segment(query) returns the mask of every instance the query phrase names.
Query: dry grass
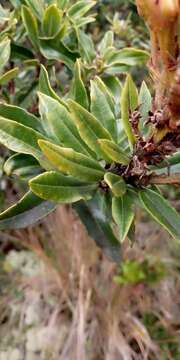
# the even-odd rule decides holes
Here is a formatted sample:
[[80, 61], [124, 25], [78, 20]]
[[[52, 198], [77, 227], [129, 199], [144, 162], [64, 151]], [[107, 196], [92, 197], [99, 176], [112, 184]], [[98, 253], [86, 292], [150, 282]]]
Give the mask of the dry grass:
[[[161, 344], [170, 340], [164, 338], [168, 336], [172, 337], [172, 343], [179, 341], [180, 329], [179, 312], [180, 278], [171, 249], [169, 249], [169, 240], [166, 234], [153, 225], [141, 222], [138, 229], [138, 241], [132, 249], [126, 243], [123, 250], [124, 258], [135, 258], [140, 261], [148, 257], [164, 260], [168, 269], [168, 276], [156, 285], [152, 286], [142, 283], [135, 285], [128, 284], [121, 286], [114, 283], [113, 278], [117, 272], [117, 268], [113, 263], [103, 256], [101, 252], [87, 235], [86, 231], [70, 208], [63, 205], [44, 222], [39, 226], [11, 234], [20, 243], [34, 252], [44, 262], [41, 271], [33, 277], [16, 279], [19, 289], [23, 289], [23, 299], [15, 300], [21, 304], [21, 314], [17, 326], [24, 330], [27, 307], [33, 303], [41, 309], [42, 317], [39, 322], [46, 330], [46, 338], [52, 344], [47, 353], [38, 355], [40, 360], [146, 360], [177, 359], [169, 347], [162, 352]], [[144, 324], [144, 314], [154, 314], [157, 320], [156, 327], [161, 326], [167, 334], [162, 338], [157, 335], [155, 340]], [[10, 316], [5, 324], [6, 331], [14, 316]]]

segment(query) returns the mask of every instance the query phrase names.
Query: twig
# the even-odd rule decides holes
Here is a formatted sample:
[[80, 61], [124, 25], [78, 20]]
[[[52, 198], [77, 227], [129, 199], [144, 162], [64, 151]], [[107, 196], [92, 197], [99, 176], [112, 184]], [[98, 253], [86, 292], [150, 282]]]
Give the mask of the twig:
[[162, 185], [165, 184], [163, 185], [169, 184], [176, 185], [180, 185], [180, 174], [178, 173], [179, 174], [174, 174], [169, 176], [165, 175], [152, 175], [149, 180], [149, 183], [152, 184]]

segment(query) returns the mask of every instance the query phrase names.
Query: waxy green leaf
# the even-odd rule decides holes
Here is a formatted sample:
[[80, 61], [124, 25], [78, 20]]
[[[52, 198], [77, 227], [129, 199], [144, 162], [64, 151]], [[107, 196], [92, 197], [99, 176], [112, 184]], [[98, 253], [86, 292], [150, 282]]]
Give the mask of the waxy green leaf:
[[139, 108], [141, 116], [139, 124], [139, 129], [140, 131], [145, 137], [148, 136], [149, 132], [151, 127], [145, 123], [147, 121], [149, 114], [149, 113], [152, 109], [152, 99], [151, 94], [145, 82], [143, 80], [143, 83], [142, 83], [139, 95]]
[[73, 121], [70, 114], [65, 107], [58, 102], [53, 98], [39, 92], [39, 110], [43, 121], [42, 124], [48, 136], [54, 138], [57, 142], [66, 147], [72, 148], [78, 152], [88, 155], [92, 153], [89, 149], [89, 152], [86, 145], [81, 138]]
[[89, 147], [91, 149], [95, 152], [98, 156], [103, 158], [105, 156], [105, 160], [107, 157], [103, 152], [100, 147], [98, 143], [98, 139], [107, 139], [111, 140], [111, 136], [110, 134], [93, 115], [90, 113], [77, 103], [69, 99], [68, 103], [72, 116], [80, 134], [80, 135]]
[[40, 132], [43, 132], [43, 129], [39, 120], [37, 117], [23, 109], [17, 106], [0, 103], [0, 116], [7, 119], [15, 121], [18, 123], [26, 126]]
[[121, 113], [124, 129], [128, 138], [130, 146], [132, 147], [136, 141], [133, 132], [129, 119], [129, 114], [130, 110], [132, 112], [137, 108], [138, 104], [138, 93], [135, 85], [130, 75], [128, 75], [125, 82], [124, 86], [122, 90], [121, 99], [120, 104], [121, 102]]
[[51, 60], [56, 60], [64, 63], [69, 69], [73, 71], [75, 61], [78, 56], [79, 58], [79, 54], [71, 51], [61, 42], [57, 36], [57, 39], [46, 39], [48, 40], [42, 39], [40, 41], [40, 49], [42, 54], [46, 59]]
[[95, 76], [94, 80], [97, 86], [101, 91], [102, 92], [104, 93], [104, 96], [110, 107], [112, 112], [114, 113], [115, 109], [115, 101], [111, 93], [106, 85], [103, 78], [103, 82], [102, 80], [99, 76]]
[[92, 182], [96, 182], [103, 179], [104, 172], [103, 169], [96, 160], [92, 159], [69, 148], [65, 148], [58, 146], [46, 141], [40, 140], [39, 145], [45, 155], [48, 159], [56, 168], [64, 173], [71, 175], [76, 178], [83, 181]]
[[114, 220], [118, 226], [119, 230], [120, 241], [123, 242], [128, 234], [128, 233], [130, 229], [134, 218], [133, 199], [130, 193], [128, 192], [126, 193], [122, 197], [116, 198], [118, 197], [114, 197], [112, 203], [112, 213]]
[[60, 11], [56, 5], [54, 4], [50, 4], [46, 9], [43, 16], [42, 26], [42, 30], [44, 34], [47, 38], [51, 38], [53, 39], [58, 33], [60, 29], [62, 16], [63, 16], [63, 11]]
[[[41, 22], [42, 20], [42, 19], [44, 11], [44, 0], [24, 0], [29, 8], [30, 8], [29, 11], [35, 15]], [[21, 0], [21, 4], [22, 2], [22, 0]]]
[[29, 38], [31, 42], [36, 49], [38, 49], [39, 45], [38, 36], [38, 25], [36, 17], [32, 14], [31, 10], [27, 6], [23, 5], [22, 8], [22, 16], [23, 22]]
[[11, 150], [17, 152], [27, 154], [29, 154], [35, 157], [43, 167], [47, 168], [48, 166], [48, 162], [44, 157], [38, 145], [38, 140], [43, 138], [46, 139], [43, 135], [32, 129], [28, 127], [11, 120], [5, 119], [7, 118], [0, 117], [0, 143], [2, 144]]
[[71, 92], [72, 96], [73, 94], [73, 99], [85, 108], [88, 109], [89, 105], [89, 102], [87, 92], [84, 84], [82, 80], [81, 73], [81, 64], [79, 59], [77, 59], [75, 64], [74, 71], [74, 75], [72, 87]]
[[151, 216], [167, 230], [172, 236], [178, 240], [180, 240], [180, 216], [167, 200], [162, 196], [158, 193], [150, 189], [140, 190], [139, 195], [140, 199], [143, 206]]
[[22, 199], [20, 200], [14, 205], [0, 214], [0, 230], [11, 229], [15, 229], [24, 228], [35, 223], [40, 220], [54, 210], [57, 206], [55, 203], [47, 201], [41, 199], [35, 195], [30, 191], [24, 195]]
[[112, 49], [107, 49], [106, 53], [104, 54], [107, 64], [113, 66], [116, 64], [120, 65], [121, 64], [127, 65], [130, 66], [140, 65], [147, 62], [150, 56], [150, 55], [147, 51], [134, 48], [124, 48], [120, 50], [114, 49], [116, 48], [110, 48]]
[[117, 163], [125, 165], [128, 165], [130, 161], [130, 158], [126, 155], [125, 151], [124, 151], [117, 145], [113, 142], [112, 141], [101, 139], [103, 140], [98, 140], [98, 142], [100, 145], [102, 149], [108, 156], [111, 160]]
[[6, 72], [1, 76], [0, 77], [0, 85], [4, 85], [5, 84], [14, 78], [18, 74], [19, 70], [19, 68], [17, 67], [14, 68]]
[[[108, 75], [110, 76], [103, 77], [103, 81], [108, 89], [113, 96], [116, 104], [118, 102], [119, 105], [119, 98], [121, 94], [122, 88], [122, 86], [118, 78], [112, 75]], [[114, 106], [113, 107], [114, 109]]]
[[79, 0], [81, 1], [76, 1], [68, 10], [68, 16], [73, 18], [73, 20], [78, 19], [86, 14], [96, 3], [96, 1], [88, 0]]
[[56, 0], [57, 4], [60, 9], [64, 10], [68, 4], [69, 0]]
[[[98, 82], [96, 80], [92, 80], [91, 83], [91, 94], [90, 92], [91, 98], [91, 112], [103, 125], [109, 132], [114, 140], [116, 141], [117, 139], [117, 128], [115, 116], [112, 110], [108, 100], [105, 95], [108, 94], [108, 90], [106, 90], [106, 94], [101, 90], [102, 86], [98, 86]], [[103, 84], [105, 89], [106, 88], [105, 84]]]
[[88, 64], [91, 64], [96, 55], [94, 44], [90, 35], [85, 34], [83, 31], [78, 29], [77, 33], [79, 46], [80, 56], [86, 60]]
[[106, 52], [108, 48], [112, 48], [113, 46], [114, 40], [114, 36], [113, 31], [107, 31], [104, 36], [100, 44], [99, 49], [101, 56], [103, 57]]
[[45, 65], [41, 65], [40, 75], [39, 80], [39, 91], [44, 94], [49, 96], [58, 101], [60, 104], [65, 106], [66, 107], [67, 107], [66, 103], [60, 98], [52, 88], [50, 82], [47, 70], [46, 69], [44, 66]]
[[26, 154], [17, 154], [19, 153], [12, 155], [4, 164], [3, 168], [5, 173], [9, 176], [14, 176], [14, 175], [26, 181], [42, 172], [42, 169], [36, 159], [30, 155]]
[[126, 184], [124, 180], [121, 176], [114, 174], [110, 172], [107, 172], [104, 177], [105, 182], [107, 183], [110, 188], [112, 192], [116, 197], [120, 197], [124, 195], [126, 193], [127, 189], [127, 188]]
[[91, 198], [93, 194], [97, 187], [97, 184], [89, 184], [80, 182], [75, 179], [71, 177], [60, 174], [59, 172], [52, 171], [50, 172], [46, 172], [36, 177], [29, 182], [30, 187], [33, 192], [38, 196], [44, 199], [64, 203], [72, 203], [78, 201], [82, 199], [86, 200]]

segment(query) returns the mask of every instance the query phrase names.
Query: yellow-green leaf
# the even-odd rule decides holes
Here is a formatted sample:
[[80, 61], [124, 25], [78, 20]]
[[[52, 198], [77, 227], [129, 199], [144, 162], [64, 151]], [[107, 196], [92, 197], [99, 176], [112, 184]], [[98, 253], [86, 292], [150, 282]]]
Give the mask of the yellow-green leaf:
[[130, 161], [130, 159], [122, 149], [117, 145], [113, 142], [109, 140], [105, 140], [103, 139], [98, 141], [102, 149], [108, 156], [111, 160], [117, 163], [125, 165], [128, 165]]
[[112, 173], [108, 172], [107, 172], [104, 177], [105, 182], [107, 183], [110, 188], [112, 192], [116, 197], [120, 197], [124, 195], [126, 193], [127, 187], [125, 182], [123, 178], [122, 177]]
[[35, 194], [43, 199], [48, 200], [64, 203], [72, 203], [78, 201], [82, 199], [85, 200], [89, 200], [96, 189], [97, 185], [95, 184], [88, 184], [80, 182], [71, 177], [63, 175], [54, 171], [46, 172], [38, 176], [31, 180], [30, 180], [29, 184], [31, 189]]
[[54, 4], [50, 4], [46, 9], [44, 13], [42, 25], [42, 29], [44, 34], [47, 38], [54, 38], [58, 33], [60, 29], [62, 17], [63, 15], [63, 11], [62, 11]]
[[17, 106], [1, 103], [0, 104], [0, 116], [4, 118], [6, 118], [10, 120], [16, 121], [16, 122], [26, 126], [40, 132], [43, 132], [43, 129], [39, 120], [37, 117], [23, 109]]
[[78, 152], [88, 155], [92, 153], [91, 152], [81, 138], [73, 121], [69, 113], [66, 108], [53, 98], [39, 92], [39, 109], [42, 119], [42, 123], [45, 130], [48, 136], [55, 139], [59, 143], [64, 146], [72, 148]]
[[93, 115], [90, 113], [77, 103], [71, 100], [68, 101], [68, 102], [71, 113], [78, 130], [81, 137], [86, 143], [89, 147], [91, 149], [101, 158], [105, 158], [106, 159], [107, 157], [101, 149], [99, 143], [98, 144], [98, 139], [106, 139], [111, 140], [112, 138], [110, 134]]
[[39, 90], [40, 92], [53, 98], [59, 102], [60, 104], [65, 106], [66, 107], [67, 107], [66, 103], [60, 98], [52, 88], [50, 83], [48, 73], [44, 65], [41, 65], [40, 75], [39, 80]]
[[73, 20], [77, 18], [78, 19], [87, 13], [96, 3], [95, 1], [89, 0], [78, 0], [80, 1], [76, 1], [68, 10], [68, 16], [73, 18]]
[[22, 8], [22, 16], [23, 22], [29, 38], [32, 43], [37, 50], [38, 48], [38, 25], [37, 20], [30, 9], [27, 6], [23, 5]]
[[0, 143], [2, 144], [11, 150], [17, 152], [27, 154], [29, 154], [35, 157], [40, 163], [44, 168], [48, 168], [48, 162], [45, 158], [38, 145], [38, 140], [44, 138], [43, 135], [32, 129], [28, 127], [14, 121], [10, 120], [6, 118], [0, 117]]
[[8, 82], [12, 79], [18, 74], [19, 70], [19, 68], [17, 67], [14, 68], [4, 73], [0, 78], [0, 85], [3, 85]]
[[104, 172], [103, 168], [99, 164], [96, 160], [92, 159], [69, 148], [64, 148], [51, 143], [46, 141], [40, 140], [39, 145], [45, 155], [48, 159], [56, 168], [64, 173], [71, 175], [80, 180], [91, 182], [95, 182], [100, 180], [103, 178]]

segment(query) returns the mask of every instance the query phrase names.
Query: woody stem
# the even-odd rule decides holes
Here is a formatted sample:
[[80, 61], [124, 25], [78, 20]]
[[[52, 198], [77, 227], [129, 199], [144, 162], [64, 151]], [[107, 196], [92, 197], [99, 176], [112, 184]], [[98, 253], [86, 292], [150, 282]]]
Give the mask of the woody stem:
[[169, 175], [171, 176], [163, 175], [152, 175], [149, 180], [149, 184], [165, 185], [169, 184], [170, 186], [170, 184], [175, 185], [180, 185], [180, 175], [178, 172], [177, 174]]

